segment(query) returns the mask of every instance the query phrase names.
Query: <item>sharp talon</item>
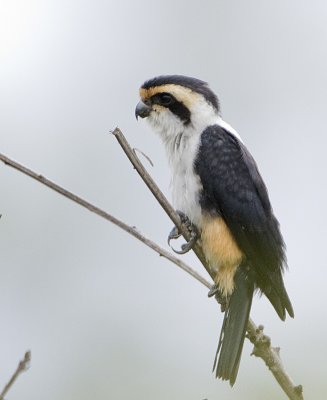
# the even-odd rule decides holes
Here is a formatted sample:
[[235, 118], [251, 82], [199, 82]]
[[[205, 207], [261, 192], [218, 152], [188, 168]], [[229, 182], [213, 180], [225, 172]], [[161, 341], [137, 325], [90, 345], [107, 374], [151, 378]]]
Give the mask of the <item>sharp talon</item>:
[[198, 238], [198, 236], [196, 235], [194, 236], [193, 236], [189, 242], [183, 244], [182, 243], [181, 250], [177, 250], [173, 248], [170, 244], [170, 238], [168, 239], [168, 243], [173, 251], [178, 254], [185, 254], [191, 250], [196, 242]]
[[182, 247], [186, 245], [182, 245], [181, 248], [181, 250], [174, 249], [172, 246], [170, 246], [173, 251], [177, 254], [183, 255], [184, 254], [189, 250], [184, 251], [186, 250], [182, 249], [184, 248]]
[[173, 249], [171, 250], [175, 251], [173, 247], [172, 247], [170, 243], [172, 239], [173, 240], [178, 239], [181, 235], [182, 234], [178, 231], [177, 227], [174, 227], [169, 234], [167, 239], [168, 245]]
[[174, 227], [170, 233], [168, 237], [168, 244], [175, 253], [180, 254], [184, 254], [191, 250], [196, 242], [199, 236], [198, 230], [197, 230], [196, 226], [192, 224], [188, 217], [183, 213], [179, 211], [177, 211], [182, 223], [187, 227], [191, 234], [191, 236], [190, 240], [182, 245], [180, 250], [177, 250], [172, 247], [170, 243], [172, 239], [178, 239], [181, 235], [177, 227]]
[[181, 233], [179, 232], [177, 227], [174, 227], [169, 234], [168, 238], [168, 242], [173, 239], [178, 239], [181, 235]]
[[191, 250], [196, 242], [198, 238], [198, 234], [194, 234], [191, 238], [190, 241], [182, 245], [181, 248], [182, 253], [180, 254], [184, 254]]

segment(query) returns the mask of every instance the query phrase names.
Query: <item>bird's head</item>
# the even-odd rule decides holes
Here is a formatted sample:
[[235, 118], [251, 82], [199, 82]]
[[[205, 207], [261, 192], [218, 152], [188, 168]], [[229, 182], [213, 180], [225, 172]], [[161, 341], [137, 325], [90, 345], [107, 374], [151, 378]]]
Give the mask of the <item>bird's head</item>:
[[135, 111], [136, 117], [146, 118], [156, 131], [158, 131], [164, 139], [172, 138], [190, 128], [200, 132], [205, 127], [213, 123], [217, 119], [219, 112], [219, 103], [216, 95], [210, 89], [206, 83], [198, 79], [179, 75], [168, 75], [166, 76], [160, 76], [146, 81], [140, 88], [140, 101], [137, 105]]

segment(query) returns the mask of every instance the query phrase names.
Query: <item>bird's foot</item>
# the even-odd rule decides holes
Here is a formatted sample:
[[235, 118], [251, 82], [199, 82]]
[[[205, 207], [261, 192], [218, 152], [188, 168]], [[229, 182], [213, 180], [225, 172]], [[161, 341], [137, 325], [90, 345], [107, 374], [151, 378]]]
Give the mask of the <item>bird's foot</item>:
[[208, 293], [208, 297], [215, 297], [216, 301], [220, 304], [222, 313], [223, 312], [225, 312], [228, 307], [229, 299], [229, 297], [223, 294], [217, 284], [214, 284], [210, 289]]
[[168, 237], [168, 244], [176, 254], [184, 254], [191, 250], [198, 239], [199, 237], [199, 232], [197, 228], [183, 212], [179, 211], [177, 211], [178, 214], [181, 220], [182, 224], [184, 224], [190, 233], [190, 240], [186, 243], [185, 243], [181, 246], [181, 250], [177, 250], [172, 247], [170, 243], [172, 239], [173, 240], [178, 239], [181, 235], [181, 233], [176, 226], [172, 229]]

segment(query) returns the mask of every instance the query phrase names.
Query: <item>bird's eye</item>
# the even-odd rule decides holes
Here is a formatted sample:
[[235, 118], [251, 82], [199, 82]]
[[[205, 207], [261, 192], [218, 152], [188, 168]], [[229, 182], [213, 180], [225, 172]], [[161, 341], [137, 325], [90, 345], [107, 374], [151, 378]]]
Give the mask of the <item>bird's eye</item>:
[[169, 94], [167, 93], [162, 93], [160, 96], [160, 103], [164, 106], [168, 106], [173, 103], [174, 98]]

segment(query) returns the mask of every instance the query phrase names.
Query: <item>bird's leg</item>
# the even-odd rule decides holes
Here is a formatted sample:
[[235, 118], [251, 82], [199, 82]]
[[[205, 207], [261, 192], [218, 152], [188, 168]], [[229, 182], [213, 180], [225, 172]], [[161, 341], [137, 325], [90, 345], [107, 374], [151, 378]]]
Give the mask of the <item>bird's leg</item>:
[[223, 312], [225, 312], [228, 306], [229, 300], [229, 296], [223, 295], [218, 285], [216, 284], [214, 284], [211, 288], [208, 293], [208, 297], [212, 297], [214, 296], [217, 302], [220, 304], [222, 313]]
[[184, 254], [191, 250], [199, 237], [199, 232], [197, 228], [183, 212], [177, 210], [177, 214], [178, 214], [181, 220], [182, 224], [184, 224], [189, 231], [190, 233], [190, 240], [186, 243], [185, 243], [181, 246], [181, 250], [177, 250], [173, 248], [170, 244], [171, 239], [178, 239], [181, 235], [181, 233], [176, 226], [172, 229], [168, 237], [168, 244], [176, 254]]

